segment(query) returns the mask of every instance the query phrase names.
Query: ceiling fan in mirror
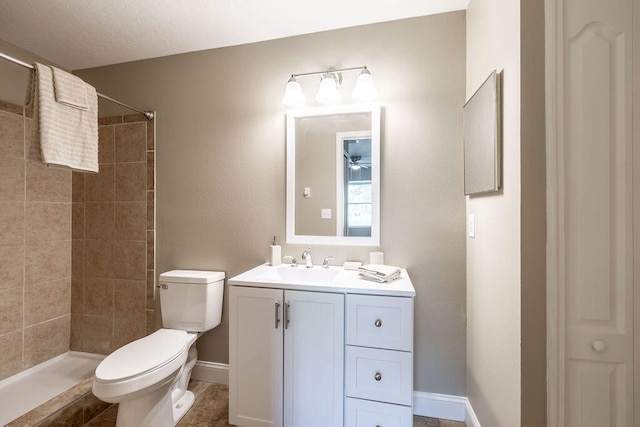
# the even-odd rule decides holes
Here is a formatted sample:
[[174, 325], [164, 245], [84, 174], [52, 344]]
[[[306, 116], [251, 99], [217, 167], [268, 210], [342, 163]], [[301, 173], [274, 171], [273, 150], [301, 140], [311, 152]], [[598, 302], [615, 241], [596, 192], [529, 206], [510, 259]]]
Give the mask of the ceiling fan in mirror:
[[369, 169], [370, 165], [361, 162], [362, 158], [360, 156], [352, 155], [354, 156], [350, 156], [349, 165], [349, 167], [353, 170], [358, 170], [361, 168]]

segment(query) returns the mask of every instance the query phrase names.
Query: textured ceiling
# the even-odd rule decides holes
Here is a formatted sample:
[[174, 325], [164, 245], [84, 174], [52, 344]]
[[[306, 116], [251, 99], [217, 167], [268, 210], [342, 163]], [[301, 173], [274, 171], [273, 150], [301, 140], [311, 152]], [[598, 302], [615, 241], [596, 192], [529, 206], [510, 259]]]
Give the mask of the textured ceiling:
[[71, 70], [87, 68], [175, 54], [248, 43], [353, 26], [466, 9], [470, 0], [0, 0], [0, 38]]

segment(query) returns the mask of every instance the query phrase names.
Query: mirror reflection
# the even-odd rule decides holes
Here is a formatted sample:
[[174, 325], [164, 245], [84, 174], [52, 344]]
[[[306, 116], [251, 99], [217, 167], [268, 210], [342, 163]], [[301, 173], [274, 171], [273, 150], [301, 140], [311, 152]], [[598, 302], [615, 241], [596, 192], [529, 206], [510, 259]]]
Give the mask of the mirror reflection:
[[291, 111], [287, 113], [287, 243], [363, 245], [379, 245], [379, 148], [380, 120], [379, 107], [371, 105], [350, 105]]

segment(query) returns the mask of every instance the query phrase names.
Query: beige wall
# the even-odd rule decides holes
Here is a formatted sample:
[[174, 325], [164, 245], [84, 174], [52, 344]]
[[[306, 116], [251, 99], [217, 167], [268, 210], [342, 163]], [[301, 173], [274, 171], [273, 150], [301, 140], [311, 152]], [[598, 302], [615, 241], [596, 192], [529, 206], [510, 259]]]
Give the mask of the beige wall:
[[467, 213], [475, 216], [476, 238], [467, 238], [467, 395], [481, 424], [492, 426], [539, 426], [545, 424], [545, 235], [545, 160], [544, 101], [544, 12], [542, 0], [525, 2], [472, 0], [467, 11], [467, 98], [472, 94], [493, 69], [503, 70], [503, 186], [500, 192], [467, 198]]
[[[461, 108], [465, 97], [465, 12], [457, 12], [296, 37], [79, 71], [79, 75], [95, 85], [100, 92], [141, 107], [157, 110], [157, 265], [160, 272], [176, 268], [222, 270], [230, 277], [266, 261], [268, 247], [274, 234], [283, 242], [283, 254], [300, 255], [305, 246], [285, 244], [285, 107], [280, 103], [289, 74], [367, 64], [375, 78], [382, 107], [382, 232], [380, 248], [313, 246], [315, 260], [333, 255], [340, 264], [346, 260], [367, 260], [370, 250], [383, 249], [387, 263], [407, 267], [417, 291], [415, 313], [415, 390], [465, 396], [465, 263], [463, 175], [462, 170]], [[228, 327], [226, 305], [222, 324], [199, 340], [200, 359], [225, 363], [228, 359]], [[301, 85], [311, 88], [315, 79], [305, 79]], [[306, 98], [313, 99], [312, 88]]]
[[[0, 100], [6, 102], [21, 106], [24, 104], [27, 87], [27, 83], [29, 74], [28, 69], [0, 58]], [[13, 45], [0, 39], [0, 52], [8, 55], [27, 63], [39, 62], [48, 64], [52, 63], [45, 59]]]
[[473, 0], [467, 9], [467, 99], [493, 70], [503, 71], [502, 81], [503, 85], [503, 186], [499, 192], [483, 196], [472, 196], [467, 199], [467, 214], [475, 215], [475, 238], [467, 238], [467, 395], [482, 425], [508, 427], [520, 425], [521, 404], [521, 313], [520, 204], [521, 200], [520, 163], [520, 102], [520, 3], [509, 0]]

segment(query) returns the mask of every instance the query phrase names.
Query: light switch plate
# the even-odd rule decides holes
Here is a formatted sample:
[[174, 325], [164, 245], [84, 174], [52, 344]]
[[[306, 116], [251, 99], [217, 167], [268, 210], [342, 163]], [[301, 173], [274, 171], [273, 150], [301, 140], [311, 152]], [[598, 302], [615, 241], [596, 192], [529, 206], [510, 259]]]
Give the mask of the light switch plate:
[[468, 237], [473, 238], [475, 238], [475, 218], [474, 214], [469, 214], [468, 219]]

